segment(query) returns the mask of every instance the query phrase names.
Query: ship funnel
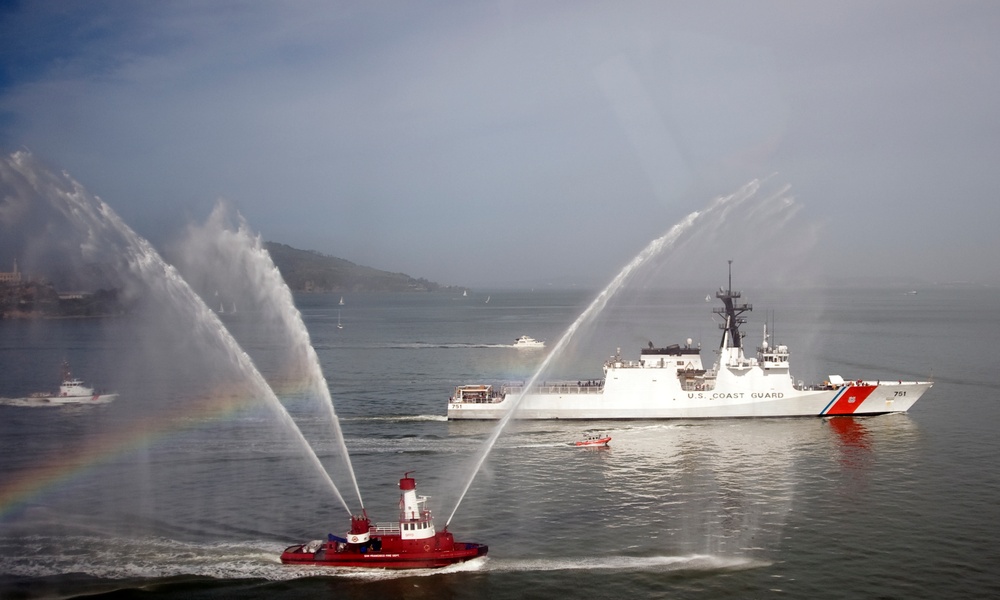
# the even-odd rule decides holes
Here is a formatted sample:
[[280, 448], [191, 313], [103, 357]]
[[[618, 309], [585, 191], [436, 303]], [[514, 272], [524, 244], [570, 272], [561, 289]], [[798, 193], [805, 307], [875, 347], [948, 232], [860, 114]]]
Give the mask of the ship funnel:
[[424, 507], [427, 497], [417, 496], [415, 479], [409, 476], [411, 472], [406, 472], [399, 482], [399, 486], [401, 490], [399, 520], [402, 533], [404, 539], [422, 539], [435, 536], [435, 532], [430, 511]]

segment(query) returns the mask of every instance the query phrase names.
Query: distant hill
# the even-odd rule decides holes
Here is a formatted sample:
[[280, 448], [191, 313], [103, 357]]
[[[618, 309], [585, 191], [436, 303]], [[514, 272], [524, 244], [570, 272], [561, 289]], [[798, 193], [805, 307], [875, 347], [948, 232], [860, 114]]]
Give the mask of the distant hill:
[[432, 291], [442, 288], [439, 284], [421, 278], [417, 279], [402, 273], [393, 273], [359, 265], [340, 258], [324, 255], [314, 251], [296, 249], [287, 245], [274, 242], [265, 242], [265, 247], [291, 290], [296, 291], [335, 291], [348, 292], [383, 291]]

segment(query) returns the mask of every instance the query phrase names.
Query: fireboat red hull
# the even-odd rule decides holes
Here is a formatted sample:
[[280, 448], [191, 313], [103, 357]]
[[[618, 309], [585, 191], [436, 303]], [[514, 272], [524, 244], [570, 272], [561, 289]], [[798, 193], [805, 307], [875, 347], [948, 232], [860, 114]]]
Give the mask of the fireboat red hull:
[[374, 552], [337, 551], [327, 552], [324, 548], [317, 552], [307, 552], [304, 545], [291, 546], [282, 553], [281, 561], [286, 564], [294, 564], [314, 566], [400, 569], [439, 568], [487, 555], [488, 545], [472, 543], [456, 543], [453, 550], [428, 550], [392, 552]]

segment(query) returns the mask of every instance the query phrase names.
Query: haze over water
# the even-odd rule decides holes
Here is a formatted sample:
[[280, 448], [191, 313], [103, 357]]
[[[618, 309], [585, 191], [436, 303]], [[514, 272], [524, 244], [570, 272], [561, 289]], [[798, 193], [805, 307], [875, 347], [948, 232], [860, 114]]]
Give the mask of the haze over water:
[[[178, 328], [178, 305], [151, 302], [133, 318], [78, 321], [0, 322], [0, 369], [21, 375], [0, 391], [4, 398], [53, 387], [57, 363], [66, 357], [85, 380], [120, 392], [121, 399], [107, 406], [47, 410], [0, 406], [0, 467], [5, 474], [33, 474], [65, 463], [65, 448], [90, 449], [91, 462], [79, 462], [0, 514], [0, 590], [28, 589], [39, 595], [72, 595], [142, 586], [152, 595], [295, 597], [314, 593], [387, 596], [520, 597], [596, 589], [612, 597], [854, 596], [989, 596], [1000, 592], [990, 555], [1000, 483], [987, 458], [1000, 449], [988, 426], [997, 416], [995, 379], [985, 362], [996, 326], [996, 291], [935, 289], [912, 295], [890, 289], [785, 292], [750, 276], [751, 264], [733, 282], [758, 309], [745, 331], [753, 337], [767, 307], [777, 310], [778, 340], [791, 346], [793, 374], [802, 378], [934, 375], [937, 384], [908, 415], [876, 418], [650, 422], [513, 422], [497, 441], [450, 528], [458, 539], [490, 543], [489, 559], [440, 573], [336, 573], [284, 568], [275, 559], [283, 546], [345, 529], [345, 515], [304, 459], [301, 448], [268, 410], [202, 411], [205, 399], [226, 399], [223, 409], [247, 394], [202, 359], [215, 340], [199, 338], [195, 328]], [[402, 471], [413, 471], [441, 522], [449, 491], [463, 480], [460, 466], [490, 438], [496, 423], [447, 422], [443, 417], [450, 389], [461, 383], [530, 378], [547, 355], [503, 347], [520, 334], [558, 340], [592, 301], [594, 292], [473, 290], [468, 294], [348, 295], [342, 308], [334, 294], [294, 297], [332, 394], [369, 512], [378, 521], [394, 517]], [[605, 313], [552, 370], [578, 378], [599, 378], [601, 359], [617, 350], [633, 358], [649, 337], [662, 344], [702, 339], [708, 362], [717, 331], [702, 289], [670, 288], [668, 261]], [[287, 381], [287, 355], [260, 333], [257, 315], [238, 310], [219, 321], [248, 350], [266, 381]], [[568, 443], [593, 430], [612, 434], [611, 449], [582, 452]], [[333, 439], [313, 447], [328, 469], [340, 461], [339, 446]], [[298, 414], [305, 429], [326, 427], [328, 415]], [[706, 238], [734, 243], [730, 231], [704, 231]], [[151, 414], [174, 417], [158, 428], [146, 418]], [[937, 352], [942, 340], [958, 340], [947, 354]], [[274, 386], [285, 402], [299, 393]], [[135, 434], [127, 440], [107, 438], [111, 432]]]
[[[444, 593], [457, 597], [514, 597], [599, 587], [614, 596], [729, 597], [742, 594], [840, 597], [844, 594], [926, 597], [949, 595], [993, 596], [999, 589], [990, 554], [1000, 482], [989, 458], [999, 449], [990, 428], [998, 387], [978, 357], [992, 342], [982, 330], [997, 294], [960, 290], [923, 291], [914, 298], [892, 289], [791, 296], [742, 288], [755, 305], [773, 306], [782, 317], [795, 373], [830, 372], [868, 377], [934, 368], [936, 385], [907, 415], [861, 419], [811, 419], [663, 422], [515, 422], [497, 444], [449, 528], [457, 537], [491, 544], [489, 560], [467, 572], [426, 576], [374, 574], [306, 580], [275, 562], [283, 546], [346, 528], [342, 509], [309, 488], [309, 473], [289, 471], [290, 443], [262, 421], [238, 435], [213, 427], [171, 436], [146, 453], [151, 474], [186, 483], [177, 489], [158, 488], [156, 536], [113, 534], [82, 526], [94, 498], [111, 501], [99, 475], [87, 473], [34, 499], [23, 511], [6, 516], [0, 531], [0, 565], [6, 586], [30, 577], [34, 590], [84, 590], [74, 572], [91, 573], [99, 590], [182, 574], [223, 577], [223, 584], [196, 581], [183, 588], [162, 579], [163, 594], [292, 596], [334, 590], [349, 594], [361, 576], [361, 594]], [[455, 469], [488, 438], [495, 423], [446, 422], [442, 416], [452, 386], [472, 381], [526, 378], [540, 359], [509, 348], [454, 346], [504, 341], [525, 330], [549, 338], [564, 330], [590, 298], [585, 292], [492, 292], [489, 306], [443, 295], [347, 296], [348, 310], [337, 307], [337, 296], [299, 296], [297, 300], [325, 368], [341, 365], [330, 383], [369, 513], [378, 521], [394, 516], [402, 470], [413, 470], [440, 523]], [[53, 372], [35, 367], [57, 347], [83, 365], [91, 349], [80, 343], [107, 326], [93, 321], [6, 323], [1, 352], [5, 368], [22, 367], [28, 389], [45, 388]], [[90, 412], [39, 411], [0, 406], [4, 471], [33, 462], [19, 448], [48, 451], [110, 419], [117, 403]], [[701, 290], [674, 290], [659, 299], [691, 324], [710, 309]], [[610, 450], [581, 451], [567, 444], [588, 431], [612, 434]], [[620, 313], [623, 329], [654, 321], [655, 311], [636, 307]], [[152, 500], [129, 489], [115, 503], [123, 515]], [[818, 356], [796, 352], [817, 329], [828, 343]], [[965, 341], [946, 356], [920, 351], [960, 336]], [[90, 363], [87, 379], [106, 382], [115, 369]], [[131, 340], [102, 334], [102, 346], [126, 350]], [[599, 376], [600, 363], [578, 364], [580, 376]], [[297, 579], [286, 588], [262, 585], [256, 579]], [[47, 560], [23, 557], [25, 547], [45, 549]], [[325, 460], [334, 459], [333, 445], [316, 449]], [[345, 328], [336, 330], [336, 310], [342, 310]], [[203, 507], [196, 512], [173, 510], [173, 505]], [[235, 497], [218, 484], [239, 485]], [[630, 345], [622, 353], [637, 355], [640, 346]], [[662, 331], [665, 343], [681, 337]]]

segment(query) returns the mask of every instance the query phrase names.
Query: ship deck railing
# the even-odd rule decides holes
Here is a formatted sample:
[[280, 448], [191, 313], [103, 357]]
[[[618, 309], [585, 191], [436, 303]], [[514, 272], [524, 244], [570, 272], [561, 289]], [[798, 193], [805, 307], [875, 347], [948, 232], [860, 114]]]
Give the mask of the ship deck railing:
[[618, 358], [616, 359], [608, 360], [605, 364], [605, 368], [614, 368], [618, 369], [633, 368], [663, 368], [654, 362], [647, 362], [645, 365], [642, 361], [634, 360], [626, 360]]
[[[531, 394], [603, 394], [604, 380], [594, 380], [592, 381], [566, 382], [547, 382], [540, 384], [533, 385], [527, 392]], [[502, 394], [520, 394], [524, 392], [524, 387], [521, 385], [504, 385], [501, 389]]]
[[369, 529], [369, 533], [373, 535], [400, 535], [401, 530], [398, 522], [387, 522], [383, 523], [377, 523]]

